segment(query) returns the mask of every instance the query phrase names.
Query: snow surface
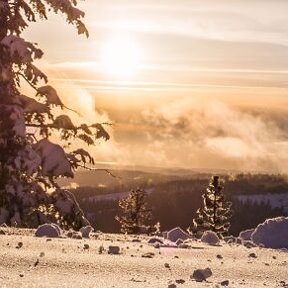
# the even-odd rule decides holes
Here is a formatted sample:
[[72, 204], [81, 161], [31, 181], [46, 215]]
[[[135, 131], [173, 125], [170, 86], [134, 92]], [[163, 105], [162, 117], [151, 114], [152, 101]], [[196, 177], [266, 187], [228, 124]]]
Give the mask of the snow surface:
[[[162, 288], [174, 284], [178, 287], [221, 287], [220, 283], [229, 280], [229, 287], [245, 287], [249, 288], [260, 287], [284, 287], [282, 281], [288, 282], [288, 255], [285, 251], [260, 248], [254, 248], [248, 249], [241, 245], [228, 245], [221, 241], [221, 246], [210, 246], [203, 243], [190, 240], [191, 249], [163, 248], [157, 249], [148, 244], [149, 237], [139, 237], [141, 242], [132, 242], [135, 237], [122, 235], [97, 234], [93, 233], [91, 239], [49, 238], [40, 238], [34, 237], [34, 231], [11, 228], [7, 230], [0, 228], [5, 231], [6, 235], [0, 235], [0, 287], [21, 288], [35, 287], [39, 288], [90, 287], [102, 288], [145, 287]], [[213, 274], [204, 282], [198, 283], [190, 278], [195, 270], [210, 268]], [[120, 247], [120, 255], [109, 255], [107, 248], [112, 245]], [[142, 258], [145, 253], [150, 253], [152, 258]], [[249, 257], [249, 253], [255, 253], [256, 258]], [[18, 242], [24, 243], [20, 249]], [[184, 284], [177, 284], [176, 279], [179, 283], [184, 281]]]
[[252, 233], [251, 238], [253, 242], [259, 245], [261, 244], [265, 246], [263, 247], [270, 248], [288, 248], [288, 217], [278, 217], [276, 218], [268, 219], [263, 223], [257, 226], [254, 232]]

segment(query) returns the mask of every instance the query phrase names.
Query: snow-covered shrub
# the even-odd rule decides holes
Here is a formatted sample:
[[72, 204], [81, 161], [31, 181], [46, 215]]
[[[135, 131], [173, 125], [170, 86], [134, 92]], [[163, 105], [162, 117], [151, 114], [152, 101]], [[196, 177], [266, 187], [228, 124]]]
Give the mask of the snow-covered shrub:
[[93, 232], [94, 228], [92, 226], [88, 225], [89, 226], [85, 226], [80, 229], [80, 233], [81, 233], [83, 238], [88, 238], [90, 237], [90, 233]]
[[202, 235], [204, 231], [214, 231], [220, 237], [226, 236], [230, 227], [230, 219], [232, 216], [232, 212], [231, 208], [232, 202], [227, 201], [225, 196], [223, 192], [224, 187], [223, 185], [223, 181], [221, 181], [219, 176], [213, 176], [210, 181], [208, 186], [205, 192], [202, 196], [203, 200], [203, 208], [199, 208], [197, 211], [197, 217], [193, 219], [193, 225], [188, 229], [192, 232], [195, 233], [197, 238], [198, 234]]
[[254, 243], [258, 245], [264, 246], [266, 248], [272, 248], [276, 249], [283, 248], [288, 248], [288, 217], [276, 217], [278, 218], [266, 219], [264, 223], [258, 225], [255, 230], [252, 234], [251, 238]]
[[39, 226], [36, 231], [35, 234], [36, 237], [48, 237], [53, 238], [60, 237], [61, 235], [61, 230], [58, 225], [51, 223], [53, 224], [44, 224]]
[[239, 238], [241, 238], [241, 239], [246, 241], [247, 240], [251, 240], [251, 236], [255, 229], [246, 229], [248, 230], [241, 231], [239, 234]]
[[215, 232], [211, 231], [205, 231], [202, 236], [201, 239], [202, 242], [210, 245], [218, 245], [220, 241], [218, 236]]

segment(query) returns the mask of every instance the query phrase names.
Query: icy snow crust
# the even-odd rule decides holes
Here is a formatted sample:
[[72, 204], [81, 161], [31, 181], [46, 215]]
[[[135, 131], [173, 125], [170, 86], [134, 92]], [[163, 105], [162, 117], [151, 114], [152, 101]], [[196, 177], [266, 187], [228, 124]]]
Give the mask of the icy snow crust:
[[[220, 246], [210, 246], [195, 240], [187, 240], [190, 245], [190, 249], [183, 249], [167, 247], [158, 249], [148, 244], [149, 237], [140, 237], [120, 235], [99, 234], [91, 233], [91, 239], [49, 238], [44, 237], [39, 238], [34, 236], [35, 231], [12, 228], [4, 230], [7, 235], [0, 235], [0, 287], [19, 288], [37, 287], [41, 288], [74, 287], [99, 287], [103, 288], [143, 287], [166, 288], [170, 284], [174, 284], [178, 287], [221, 287], [220, 283], [229, 279], [229, 287], [282, 287], [280, 281], [287, 281], [288, 255], [285, 251], [278, 250], [255, 248], [248, 249], [241, 245], [230, 245], [220, 241]], [[193, 281], [190, 277], [195, 270], [210, 268], [213, 274], [204, 282]], [[109, 246], [120, 246], [120, 255], [107, 254]], [[142, 255], [150, 252], [153, 258], [143, 258]], [[178, 279], [185, 280], [184, 284], [175, 284]], [[248, 257], [253, 252], [257, 258]], [[23, 242], [23, 246], [19, 248], [18, 242]], [[99, 254], [100, 247], [105, 249]], [[142, 242], [133, 242], [137, 238]]]

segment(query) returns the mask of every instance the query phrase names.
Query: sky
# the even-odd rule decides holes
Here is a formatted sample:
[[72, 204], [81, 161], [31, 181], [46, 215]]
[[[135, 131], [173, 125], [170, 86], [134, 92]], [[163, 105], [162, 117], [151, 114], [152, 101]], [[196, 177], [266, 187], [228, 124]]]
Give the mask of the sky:
[[114, 123], [109, 143], [99, 143], [93, 152], [97, 161], [112, 162], [121, 165], [191, 168], [227, 169], [257, 171], [285, 172], [288, 167], [288, 127], [287, 123], [288, 109], [288, 2], [284, 0], [161, 0], [157, 1], [147, 0], [89, 0], [79, 2], [79, 8], [86, 12], [85, 21], [90, 34], [89, 38], [78, 36], [74, 28], [66, 24], [62, 15], [50, 15], [49, 20], [32, 25], [25, 33], [26, 38], [39, 44], [45, 53], [44, 58], [38, 63], [62, 96], [65, 103], [81, 111], [86, 122], [107, 121]]

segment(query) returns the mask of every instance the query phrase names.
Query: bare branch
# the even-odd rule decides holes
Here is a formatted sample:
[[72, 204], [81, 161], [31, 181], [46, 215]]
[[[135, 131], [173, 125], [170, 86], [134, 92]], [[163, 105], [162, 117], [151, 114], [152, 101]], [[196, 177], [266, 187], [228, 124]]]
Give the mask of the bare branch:
[[88, 167], [84, 165], [82, 165], [76, 164], [80, 167], [86, 169], [90, 171], [103, 171], [105, 172], [114, 178], [121, 180], [122, 180], [122, 177], [116, 175], [111, 172], [107, 169], [102, 168], [98, 168]]

